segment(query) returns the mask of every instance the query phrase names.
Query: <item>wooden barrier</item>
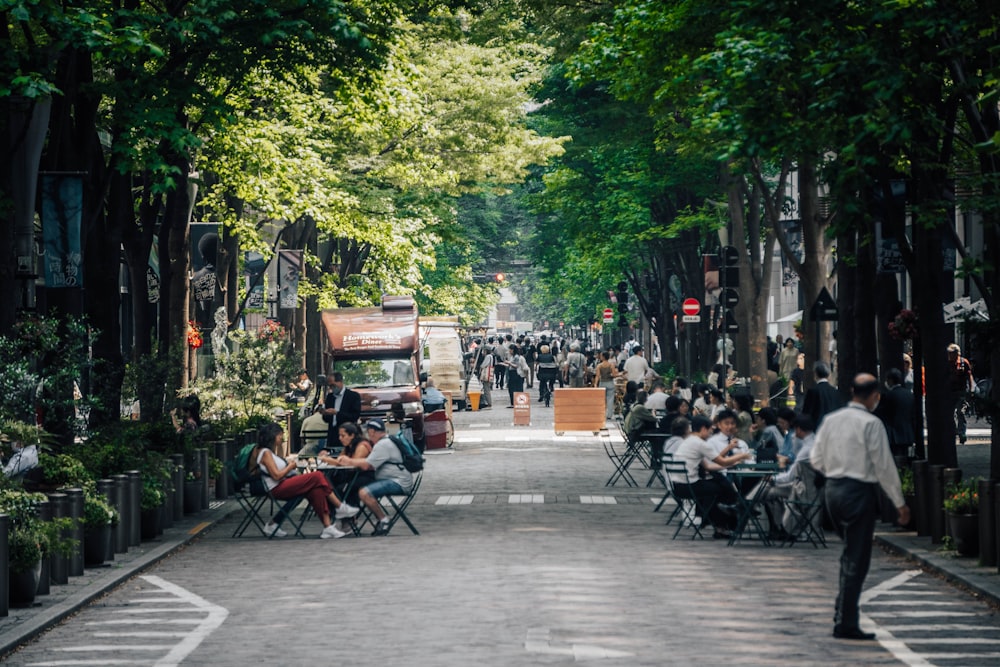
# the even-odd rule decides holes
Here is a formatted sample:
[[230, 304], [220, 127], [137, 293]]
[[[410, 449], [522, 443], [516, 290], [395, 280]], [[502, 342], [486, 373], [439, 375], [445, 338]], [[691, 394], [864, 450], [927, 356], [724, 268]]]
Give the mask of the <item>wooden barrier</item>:
[[554, 392], [554, 431], [559, 435], [567, 431], [590, 431], [596, 434], [605, 427], [606, 394], [604, 388], [557, 388]]

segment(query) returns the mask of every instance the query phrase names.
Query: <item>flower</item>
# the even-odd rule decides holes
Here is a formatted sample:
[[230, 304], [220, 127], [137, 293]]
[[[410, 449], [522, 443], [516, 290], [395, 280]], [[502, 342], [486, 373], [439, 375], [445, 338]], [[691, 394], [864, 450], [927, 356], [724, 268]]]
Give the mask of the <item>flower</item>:
[[197, 349], [203, 346], [204, 340], [200, 329], [197, 323], [193, 320], [188, 320], [187, 343], [193, 349]]
[[945, 511], [954, 514], [977, 514], [979, 509], [978, 482], [977, 477], [969, 480], [955, 484], [949, 485], [946, 494], [943, 504]]
[[902, 309], [896, 316], [893, 321], [888, 324], [889, 335], [898, 340], [906, 340], [918, 338], [919, 334], [919, 322], [917, 314], [914, 310], [906, 309]]
[[258, 331], [258, 339], [270, 342], [280, 342], [284, 340], [286, 336], [286, 330], [277, 320], [267, 319]]

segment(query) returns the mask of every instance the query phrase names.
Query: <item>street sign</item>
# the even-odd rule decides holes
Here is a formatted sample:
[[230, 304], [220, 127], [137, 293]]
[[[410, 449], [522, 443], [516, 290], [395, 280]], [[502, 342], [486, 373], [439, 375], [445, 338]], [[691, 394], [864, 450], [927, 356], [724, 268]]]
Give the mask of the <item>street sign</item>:
[[728, 287], [723, 289], [720, 296], [720, 302], [727, 308], [734, 308], [738, 305], [740, 298], [738, 290]]
[[839, 312], [835, 301], [829, 291], [824, 287], [821, 291], [811, 309], [811, 316], [814, 321], [837, 321], [839, 317]]
[[603, 311], [603, 323], [609, 323], [613, 322], [614, 318], [614, 314], [612, 308], [605, 308]]
[[683, 314], [688, 316], [699, 315], [701, 310], [701, 304], [697, 299], [691, 298], [686, 298], [682, 304], [682, 310]]
[[684, 315], [681, 320], [685, 323], [698, 323], [702, 320], [700, 315]]

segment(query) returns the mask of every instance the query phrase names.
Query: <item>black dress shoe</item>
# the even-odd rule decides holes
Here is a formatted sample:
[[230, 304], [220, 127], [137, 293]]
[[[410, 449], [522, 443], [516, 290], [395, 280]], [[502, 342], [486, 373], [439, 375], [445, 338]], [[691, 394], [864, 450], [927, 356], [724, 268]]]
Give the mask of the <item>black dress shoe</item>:
[[833, 637], [840, 639], [863, 640], [869, 641], [875, 639], [876, 637], [875, 633], [867, 633], [858, 628], [842, 628], [836, 625], [833, 632]]

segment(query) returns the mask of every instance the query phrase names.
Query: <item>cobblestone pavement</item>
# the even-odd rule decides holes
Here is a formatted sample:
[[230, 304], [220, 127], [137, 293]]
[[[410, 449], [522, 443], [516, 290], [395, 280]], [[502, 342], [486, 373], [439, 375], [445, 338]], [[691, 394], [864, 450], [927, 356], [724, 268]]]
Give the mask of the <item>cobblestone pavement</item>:
[[[598, 439], [589, 433], [553, 436], [550, 411], [535, 407], [532, 427], [510, 427], [511, 411], [502, 408], [455, 415], [455, 448], [428, 454], [423, 487], [407, 513], [422, 534], [413, 537], [401, 522], [388, 538], [294, 539], [230, 538], [239, 516], [233, 514], [186, 548], [165, 559], [5, 660], [9, 665], [300, 665], [343, 661], [387, 665], [560, 665], [582, 662], [605, 665], [995, 665], [1000, 659], [1000, 621], [993, 607], [896, 557], [877, 550], [866, 592], [864, 625], [880, 633], [878, 643], [832, 640], [832, 601], [836, 593], [839, 545], [833, 537], [830, 549], [764, 547], [753, 541], [730, 547], [719, 541], [670, 540], [663, 514], [651, 511], [660, 494], [656, 489], [603, 486], [612, 469]], [[305, 528], [311, 538], [320, 531], [315, 521]]]

